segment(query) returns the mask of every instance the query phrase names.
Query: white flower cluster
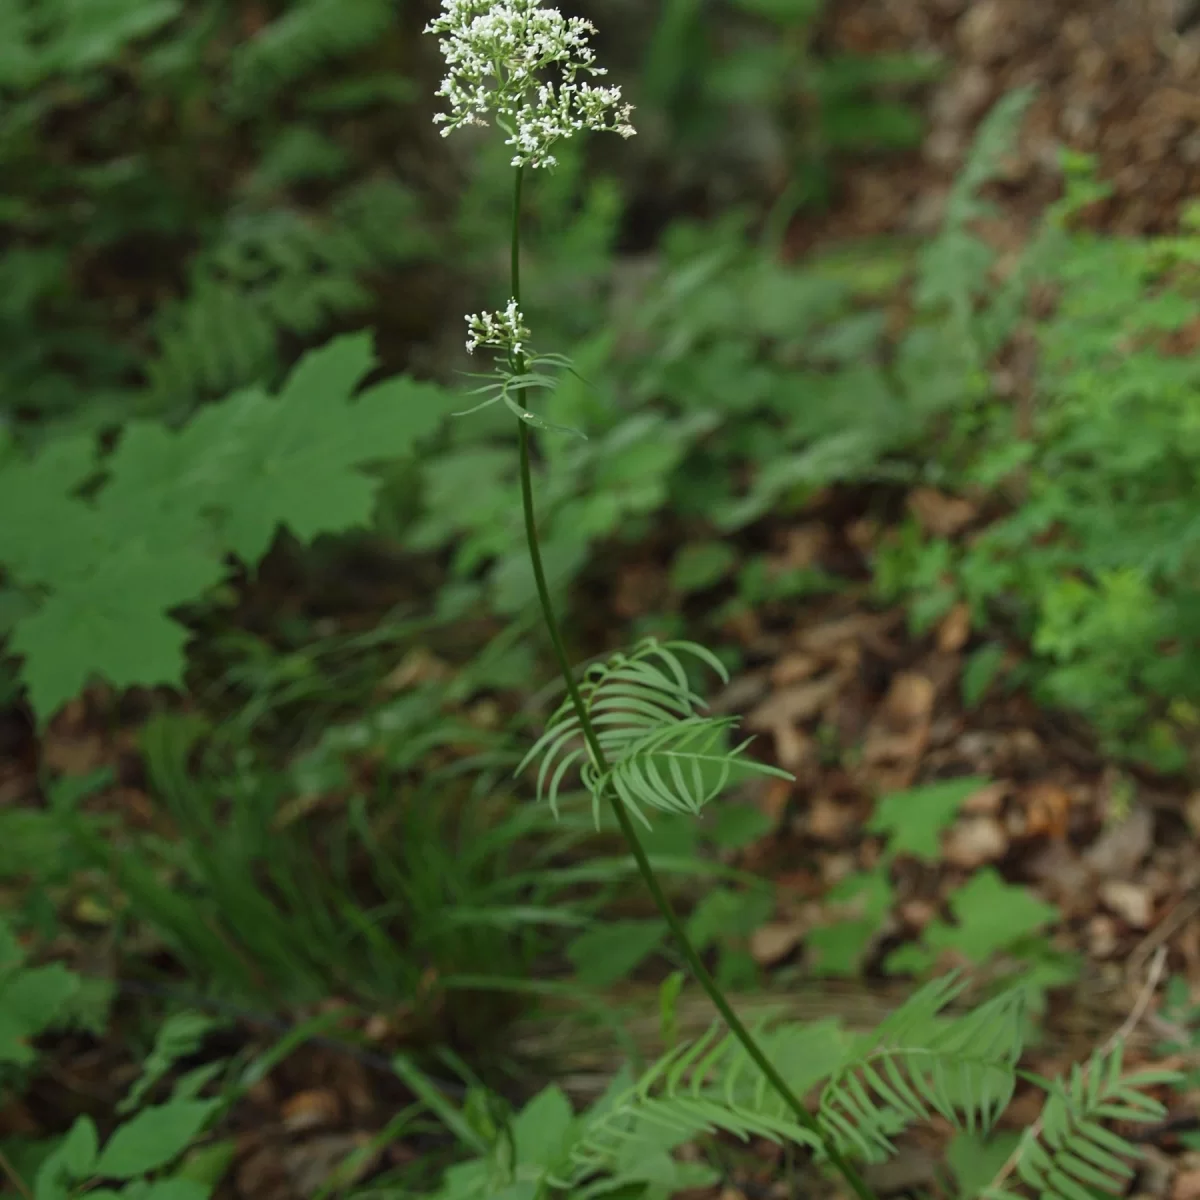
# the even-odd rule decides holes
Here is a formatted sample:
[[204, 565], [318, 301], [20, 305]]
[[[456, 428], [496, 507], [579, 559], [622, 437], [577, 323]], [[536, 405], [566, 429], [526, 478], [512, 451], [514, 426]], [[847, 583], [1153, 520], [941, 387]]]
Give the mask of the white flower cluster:
[[486, 312], [479, 314], [468, 314], [465, 319], [468, 327], [467, 352], [472, 353], [479, 346], [495, 349], [516, 358], [524, 354], [532, 331], [525, 325], [523, 315], [519, 310], [515, 298], [510, 300], [505, 310], [498, 312]]
[[[485, 115], [491, 112], [508, 137], [505, 144], [515, 147], [513, 166], [553, 167], [557, 160], [548, 152], [555, 140], [569, 138], [578, 130], [611, 131], [627, 138], [636, 133], [629, 121], [633, 107], [621, 101], [620, 87], [599, 87], [575, 81], [579, 72], [599, 77], [607, 72], [594, 65], [594, 54], [587, 42], [595, 27], [582, 18], [566, 18], [555, 8], [538, 7], [535, 0], [442, 0], [442, 15], [428, 24], [425, 31], [439, 35], [448, 73], [437, 93], [447, 100], [450, 112], [437, 115], [434, 123], [444, 124], [443, 136], [466, 124], [486, 125]], [[537, 72], [556, 66], [562, 76], [556, 85], [540, 81]]]

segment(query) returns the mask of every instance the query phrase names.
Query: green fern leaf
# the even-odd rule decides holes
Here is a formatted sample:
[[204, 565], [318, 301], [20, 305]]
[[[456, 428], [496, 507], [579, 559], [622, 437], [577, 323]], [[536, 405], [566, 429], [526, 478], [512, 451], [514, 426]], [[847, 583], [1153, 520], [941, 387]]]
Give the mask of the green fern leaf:
[[[700, 1038], [670, 1050], [622, 1094], [610, 1097], [602, 1112], [591, 1114], [572, 1153], [575, 1181], [600, 1170], [610, 1170], [615, 1162], [635, 1160], [652, 1151], [667, 1151], [701, 1133], [726, 1132], [745, 1140], [754, 1135], [779, 1143], [793, 1142], [817, 1148], [819, 1139], [796, 1120], [732, 1035], [719, 1036], [720, 1026], [714, 1025]], [[790, 1035], [807, 1034], [805, 1051], [822, 1060], [822, 1049], [828, 1050], [833, 1044], [826, 1028], [784, 1026]], [[763, 1021], [754, 1032], [770, 1057], [775, 1037]], [[790, 1051], [797, 1049], [794, 1036]]]
[[727, 733], [737, 726], [735, 719], [703, 717], [697, 712], [704, 702], [692, 689], [680, 654], [689, 655], [727, 679], [722, 663], [703, 647], [687, 642], [661, 643], [650, 637], [628, 655], [622, 653], [589, 668], [578, 690], [606, 761], [603, 768], [595, 761], [583, 740], [582, 725], [569, 697], [565, 700], [519, 766], [518, 774], [537, 758], [541, 759], [537, 780], [538, 797], [547, 799], [556, 814], [561, 787], [570, 773], [576, 770], [593, 799], [593, 813], [598, 823], [600, 801], [610, 788], [631, 813], [648, 826], [643, 807], [669, 812], [695, 812], [721, 792], [736, 773], [773, 775], [791, 779], [787, 773], [742, 757], [747, 741], [731, 749], [723, 745]]
[[1024, 995], [1019, 989], [1007, 992], [958, 1019], [945, 1018], [944, 1010], [962, 990], [962, 980], [953, 975], [928, 983], [877, 1028], [857, 1050], [852, 1060], [831, 1079], [823, 1094], [818, 1119], [836, 1145], [846, 1152], [877, 1160], [894, 1153], [891, 1136], [907, 1124], [924, 1121], [936, 1114], [970, 1133], [987, 1133], [1011, 1100], [1022, 1043]]
[[[1154, 1070], [1123, 1075], [1123, 1048], [1119, 1040], [1110, 1047], [1098, 1049], [1085, 1064], [1075, 1064], [1066, 1078], [1053, 1081], [1039, 1125], [1027, 1131], [1017, 1150], [1016, 1172], [1022, 1180], [1049, 1200], [1092, 1200], [1092, 1188], [1119, 1194], [1133, 1174], [1132, 1162], [1138, 1155], [1137, 1148], [1101, 1124], [1105, 1119], [1144, 1123], [1163, 1119], [1165, 1107], [1141, 1090], [1152, 1086], [1177, 1084], [1180, 1078], [1177, 1072]], [[994, 1188], [984, 1194], [992, 1199], [1004, 1194]]]
[[343, 55], [375, 43], [394, 21], [395, 5], [390, 0], [301, 0], [282, 16], [262, 29], [251, 39], [236, 50], [231, 59], [230, 103], [235, 112], [245, 113], [316, 66], [334, 56]]

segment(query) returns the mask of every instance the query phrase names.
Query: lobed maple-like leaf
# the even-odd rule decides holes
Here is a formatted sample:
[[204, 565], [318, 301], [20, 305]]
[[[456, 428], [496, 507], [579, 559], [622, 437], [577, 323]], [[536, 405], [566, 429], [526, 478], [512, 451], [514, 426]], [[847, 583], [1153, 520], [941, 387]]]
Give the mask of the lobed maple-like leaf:
[[368, 333], [337, 338], [301, 359], [276, 398], [254, 387], [206, 408], [182, 430], [142, 421], [127, 427], [115, 452], [102, 464], [105, 480], [93, 500], [78, 497], [79, 484], [98, 472], [95, 448], [90, 438], [75, 438], [52, 446], [33, 460], [0, 465], [0, 561], [18, 583], [41, 598], [37, 608], [17, 621], [10, 648], [24, 658], [29, 697], [38, 715], [46, 718], [97, 675], [120, 687], [177, 683], [182, 677], [189, 632], [168, 615], [221, 581], [231, 552], [252, 565], [266, 553], [281, 525], [303, 540], [370, 522], [376, 485], [360, 468], [367, 463], [402, 458], [439, 425], [451, 402], [440, 389], [399, 376], [354, 395], [376, 363]]

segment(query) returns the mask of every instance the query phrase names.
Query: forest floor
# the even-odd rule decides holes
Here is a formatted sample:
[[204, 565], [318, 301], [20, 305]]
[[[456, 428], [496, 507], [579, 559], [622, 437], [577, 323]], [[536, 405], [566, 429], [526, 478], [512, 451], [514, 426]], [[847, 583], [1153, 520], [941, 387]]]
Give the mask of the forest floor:
[[[860, 582], [832, 601], [797, 602], [787, 614], [748, 618], [727, 632], [755, 666], [737, 677], [721, 701], [763, 739], [799, 783], [765, 788], [761, 797], [774, 831], [744, 854], [740, 864], [776, 881], [776, 912], [749, 940], [756, 961], [772, 969], [794, 960], [831, 884], [869, 863], [873, 848], [860, 834], [875, 795], [964, 774], [985, 779], [943, 846], [941, 860], [900, 878], [897, 910], [905, 932], [913, 935], [937, 916], [948, 893], [985, 865], [1028, 886], [1062, 913], [1055, 944], [1086, 957], [1089, 993], [1067, 995], [1031, 1065], [1047, 1075], [1084, 1055], [1139, 1007], [1160, 946], [1169, 949], [1171, 972], [1200, 988], [1200, 795], [1183, 782], [1133, 773], [1108, 761], [1084, 731], [1018, 693], [964, 708], [960, 686], [966, 655], [980, 635], [963, 609], [952, 610], [927, 637], [910, 636], [902, 611], [878, 612]], [[929, 132], [920, 150], [885, 163], [846, 164], [831, 212], [798, 220], [787, 243], [793, 256], [840, 240], [930, 231], [981, 115], [1008, 90], [1032, 82], [1038, 88], [1021, 144], [998, 191], [1004, 218], [992, 232], [1001, 244], [1019, 245], [1034, 218], [1054, 196], [1053, 149], [1059, 142], [1097, 156], [1114, 194], [1091, 211], [1098, 228], [1122, 235], [1173, 229], [1184, 201], [1200, 194], [1200, 15], [1171, 0], [843, 0], [827, 33], [834, 47], [859, 54], [938, 49], [954, 66], [928, 99]], [[239, 1116], [239, 1151], [227, 1195], [262, 1200], [298, 1200], [394, 1114], [398, 1088], [368, 1060], [308, 1046], [257, 1087]], [[869, 550], [888, 534], [851, 498], [831, 495], [798, 521], [771, 531], [781, 567], [821, 566], [860, 581]], [[3, 1132], [35, 1134], [97, 1094], [120, 1093], [126, 1071], [120, 1046], [64, 1047], [41, 1091], [0, 1113]], [[94, 709], [81, 703], [58, 719], [39, 751], [42, 764], [74, 775], [123, 760], [132, 745], [132, 726], [97, 728]], [[1178, 1200], [1200, 1197], [1200, 1154], [1181, 1145], [1175, 1128], [1162, 1130], [1140, 1190]], [[968, 501], [924, 488], [906, 496], [904, 507], [929, 529], [949, 534], [973, 527], [980, 515]], [[665, 566], [633, 560], [622, 571], [606, 619], [621, 626], [643, 612]], [[926, 1185], [938, 1146], [915, 1140], [898, 1172], [875, 1180], [884, 1195]], [[13, 796], [28, 786], [33, 764], [27, 744], [0, 787]], [[853, 761], [824, 752], [829, 730], [839, 746], [860, 748]], [[401, 1165], [412, 1147], [389, 1150], [376, 1166]], [[1152, 1037], [1139, 1043], [1136, 1055], [1162, 1062]], [[121, 800], [135, 812], [140, 804], [132, 776]], [[1008, 1120], [1019, 1125], [1033, 1119], [1017, 1105]]]

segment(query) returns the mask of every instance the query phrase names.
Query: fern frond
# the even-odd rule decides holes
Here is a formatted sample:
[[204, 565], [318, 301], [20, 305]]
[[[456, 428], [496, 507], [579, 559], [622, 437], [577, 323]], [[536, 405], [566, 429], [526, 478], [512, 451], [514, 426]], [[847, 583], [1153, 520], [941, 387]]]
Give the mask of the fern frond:
[[569, 697], [557, 708], [548, 725], [518, 767], [518, 773], [540, 756], [537, 784], [538, 799], [547, 799], [556, 814], [560, 788], [570, 772], [576, 769], [593, 800], [593, 813], [598, 822], [600, 799], [611, 789], [632, 814], [647, 825], [644, 806], [668, 812], [696, 812], [727, 786], [734, 771], [790, 777], [786, 772], [741, 757], [748, 740], [731, 749], [723, 743], [737, 720], [701, 716], [704, 701], [692, 690], [681, 655], [688, 655], [715, 670], [724, 681], [728, 676], [719, 660], [702, 646], [678, 641], [662, 643], [650, 637], [629, 654], [619, 653], [588, 669], [578, 689], [606, 762], [598, 764], [584, 741], [581, 721]]
[[[1163, 1119], [1165, 1107], [1141, 1090], [1155, 1085], [1178, 1083], [1176, 1072], [1155, 1070], [1123, 1075], [1123, 1048], [1119, 1039], [1112, 1046], [1099, 1048], [1085, 1064], [1074, 1064], [1068, 1077], [1052, 1082], [1040, 1122], [1026, 1132], [1014, 1155], [1016, 1174], [1048, 1200], [1092, 1200], [1093, 1188], [1119, 1195], [1134, 1173], [1130, 1162], [1139, 1155], [1137, 1148], [1102, 1124], [1106, 1119], [1143, 1123]], [[1010, 1194], [995, 1186], [984, 1193], [987, 1200], [997, 1200]]]
[[[755, 1135], [777, 1143], [794, 1142], [817, 1148], [820, 1141], [812, 1131], [801, 1126], [732, 1034], [720, 1035], [721, 1025], [715, 1024], [698, 1039], [673, 1048], [588, 1123], [572, 1152], [573, 1179], [577, 1180], [648, 1152], [665, 1152], [701, 1133], [727, 1132], [745, 1140]], [[754, 1034], [769, 1052], [773, 1038], [761, 1021]], [[829, 1045], [828, 1031], [813, 1028], [809, 1031]], [[798, 1033], [796, 1026], [786, 1026], [779, 1032]]]
[[229, 104], [236, 114], [246, 114], [314, 68], [336, 56], [348, 54], [377, 42], [395, 20], [395, 7], [391, 0], [301, 0], [235, 50], [230, 60]]
[[968, 1132], [988, 1132], [1011, 1100], [1021, 1048], [1023, 992], [1009, 991], [958, 1019], [947, 1018], [943, 1012], [962, 990], [962, 980], [954, 975], [928, 983], [871, 1033], [850, 1062], [830, 1080], [822, 1096], [818, 1120], [836, 1147], [872, 1161], [895, 1152], [890, 1137], [908, 1124], [928, 1120], [935, 1113]]

